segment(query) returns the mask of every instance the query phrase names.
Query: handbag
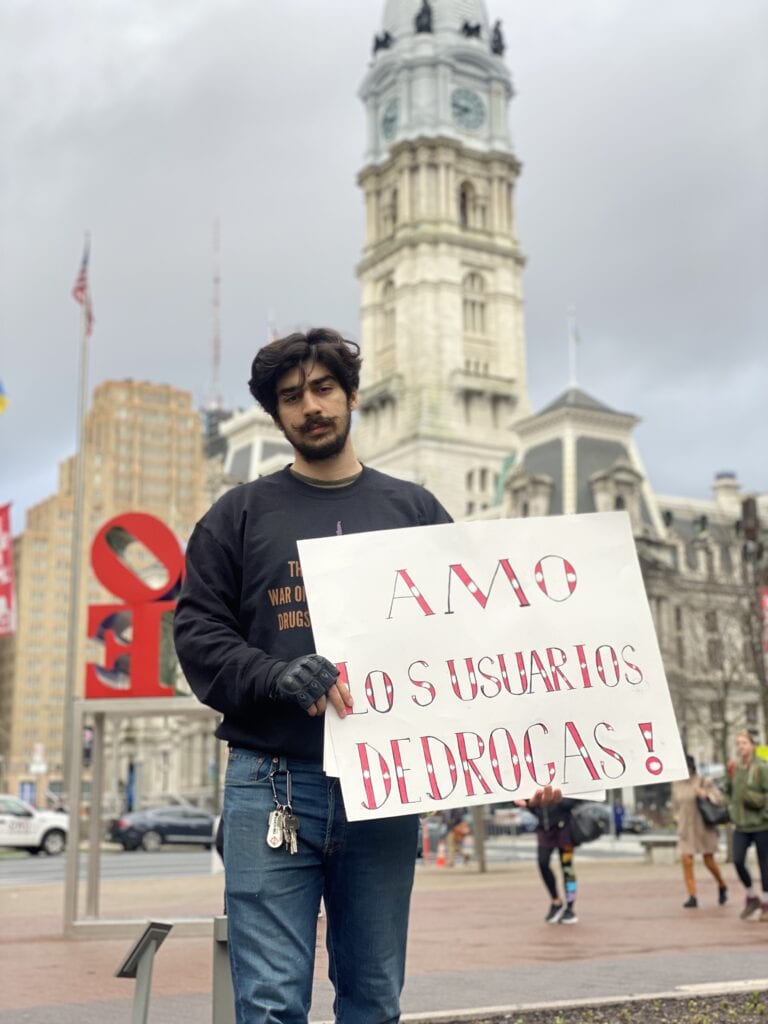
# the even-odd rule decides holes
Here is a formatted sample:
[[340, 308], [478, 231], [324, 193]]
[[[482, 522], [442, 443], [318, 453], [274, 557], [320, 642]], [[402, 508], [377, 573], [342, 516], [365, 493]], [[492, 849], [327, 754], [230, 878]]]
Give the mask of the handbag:
[[605, 821], [594, 808], [594, 805], [578, 805], [571, 810], [570, 821], [570, 832], [573, 845], [578, 846], [596, 840], [607, 831], [607, 826]]
[[705, 826], [711, 828], [726, 824], [730, 821], [730, 817], [728, 809], [725, 804], [717, 804], [707, 797], [697, 797], [696, 800], [698, 808]]

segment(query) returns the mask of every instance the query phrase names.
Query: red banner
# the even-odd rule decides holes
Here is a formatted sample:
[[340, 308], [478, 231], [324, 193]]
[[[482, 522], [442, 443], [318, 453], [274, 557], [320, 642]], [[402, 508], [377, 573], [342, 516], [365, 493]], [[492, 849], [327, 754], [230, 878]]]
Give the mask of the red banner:
[[10, 635], [15, 632], [15, 600], [12, 541], [10, 529], [10, 505], [0, 506], [0, 637]]

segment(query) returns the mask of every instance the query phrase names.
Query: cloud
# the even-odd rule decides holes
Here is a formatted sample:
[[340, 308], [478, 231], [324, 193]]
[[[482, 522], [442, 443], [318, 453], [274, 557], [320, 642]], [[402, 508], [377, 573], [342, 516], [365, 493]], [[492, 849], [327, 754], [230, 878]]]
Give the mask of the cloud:
[[[56, 489], [56, 462], [75, 449], [79, 312], [70, 295], [86, 227], [93, 232], [92, 286], [97, 325], [91, 352], [91, 381], [127, 377], [171, 382], [204, 399], [211, 375], [213, 221], [221, 222], [222, 387], [228, 403], [245, 405], [247, 369], [273, 310], [280, 330], [323, 321], [357, 336], [359, 295], [354, 269], [363, 245], [363, 202], [355, 182], [365, 147], [365, 114], [355, 93], [365, 73], [384, 4], [186, 0], [39, 2], [8, 5], [0, 55], [14, 97], [1, 113], [13, 156], [0, 184], [0, 275], [0, 373], [12, 402], [0, 422], [0, 500], [15, 500], [18, 510]], [[489, 15], [503, 19], [516, 91], [509, 115], [522, 167], [517, 200], [519, 237], [529, 262], [524, 275], [530, 387], [535, 408], [551, 400], [567, 384], [566, 313], [575, 303], [581, 336], [580, 384], [600, 399], [644, 418], [637, 436], [653, 485], [693, 496], [706, 496], [716, 470], [733, 467], [746, 487], [767, 489], [766, 467], [758, 430], [762, 420], [766, 310], [768, 131], [766, 67], [762, 43], [768, 29], [768, 8], [759, 0], [727, 5], [711, 0], [640, 4], [626, 0], [490, 0]]]

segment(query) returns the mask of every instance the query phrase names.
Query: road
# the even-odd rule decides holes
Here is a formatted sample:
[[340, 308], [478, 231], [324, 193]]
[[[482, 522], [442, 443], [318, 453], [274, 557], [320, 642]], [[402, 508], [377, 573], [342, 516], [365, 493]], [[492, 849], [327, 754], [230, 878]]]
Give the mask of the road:
[[[197, 848], [170, 849], [166, 848], [158, 853], [147, 853], [139, 851], [106, 850], [102, 852], [100, 877], [104, 880], [169, 877], [199, 877], [211, 874], [212, 852]], [[0, 858], [0, 889], [18, 886], [60, 883], [64, 881], [66, 856], [49, 857], [44, 855], [4, 854]], [[82, 852], [80, 860], [80, 878], [85, 879], [87, 861], [86, 854]]]
[[[168, 877], [202, 877], [212, 873], [212, 852], [194, 847], [178, 848], [165, 848], [157, 853], [147, 853], [141, 850], [128, 852], [114, 848], [104, 848], [101, 855], [100, 874], [102, 880]], [[32, 856], [3, 850], [0, 854], [0, 888], [28, 885], [51, 884], [63, 882], [65, 874], [65, 857]], [[534, 834], [490, 836], [486, 841], [486, 860], [489, 865], [518, 862], [533, 862], [536, 858], [536, 839]], [[637, 837], [626, 835], [619, 840], [605, 835], [595, 842], [579, 848], [578, 855], [579, 861], [639, 859], [644, 855]], [[80, 877], [85, 878], [87, 857], [84, 851], [80, 859]], [[469, 838], [467, 848], [471, 854], [472, 844]]]

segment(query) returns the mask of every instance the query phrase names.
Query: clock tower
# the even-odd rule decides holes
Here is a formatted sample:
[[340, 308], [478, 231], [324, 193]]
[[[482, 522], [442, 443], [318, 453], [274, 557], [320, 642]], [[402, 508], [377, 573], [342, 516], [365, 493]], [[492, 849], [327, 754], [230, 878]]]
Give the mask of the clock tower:
[[500, 23], [490, 26], [483, 0], [386, 0], [382, 31], [375, 36], [371, 62], [360, 91], [368, 116], [366, 160], [358, 179], [366, 201], [366, 240], [358, 271], [362, 289], [361, 322], [363, 373], [355, 444], [362, 458], [378, 468], [425, 484], [457, 518], [474, 513], [492, 502], [501, 467], [515, 452], [514, 422], [531, 412], [527, 397], [521, 276], [524, 260], [517, 241], [514, 212], [515, 188], [520, 166], [513, 152], [506, 118], [513, 87], [503, 58], [504, 44]]

